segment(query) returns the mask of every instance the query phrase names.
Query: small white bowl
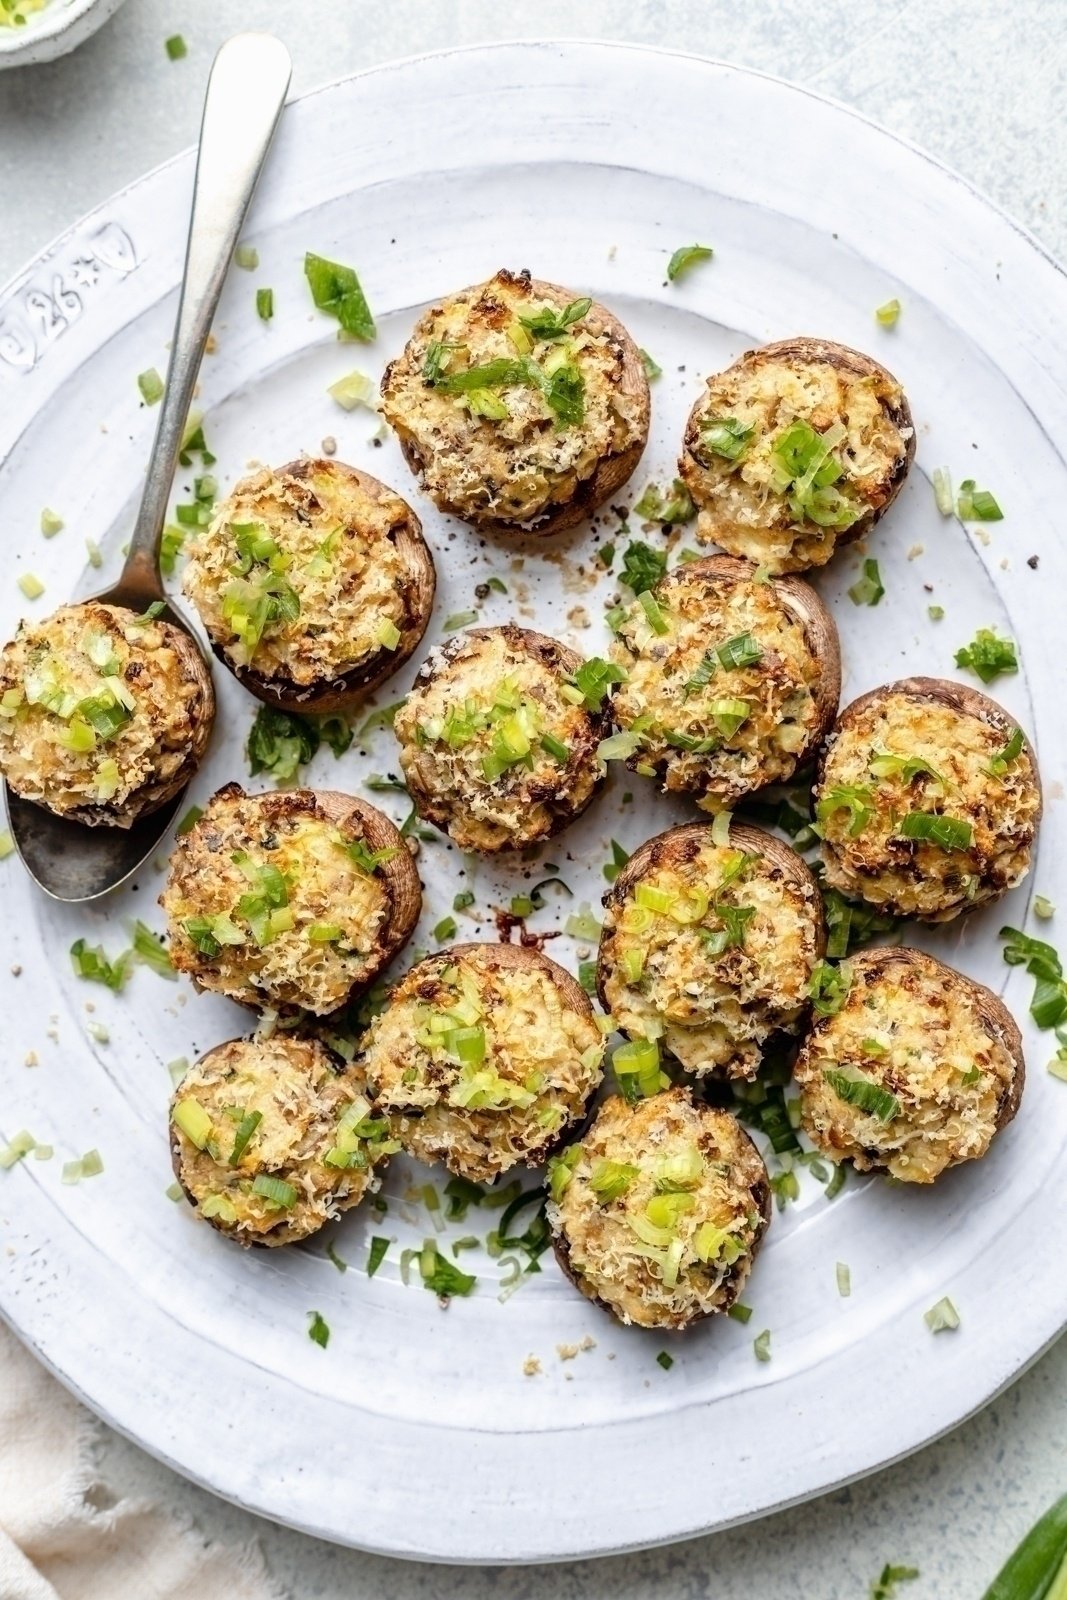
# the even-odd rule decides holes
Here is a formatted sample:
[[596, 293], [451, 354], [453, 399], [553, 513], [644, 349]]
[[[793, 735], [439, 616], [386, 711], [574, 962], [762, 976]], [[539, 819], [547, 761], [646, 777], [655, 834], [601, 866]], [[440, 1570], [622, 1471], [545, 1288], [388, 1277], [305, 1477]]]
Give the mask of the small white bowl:
[[24, 26], [0, 28], [0, 70], [10, 67], [48, 62], [72, 51], [97, 30], [118, 10], [124, 0], [50, 0], [43, 10], [30, 15]]

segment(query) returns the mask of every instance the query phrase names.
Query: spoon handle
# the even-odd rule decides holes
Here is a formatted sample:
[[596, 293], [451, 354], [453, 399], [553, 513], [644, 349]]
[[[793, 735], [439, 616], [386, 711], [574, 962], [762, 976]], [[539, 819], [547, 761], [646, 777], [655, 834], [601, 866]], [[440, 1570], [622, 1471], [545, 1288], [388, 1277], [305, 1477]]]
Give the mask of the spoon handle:
[[283, 108], [291, 74], [291, 59], [282, 43], [268, 34], [246, 33], [231, 37], [218, 51], [209, 78], [202, 121], [184, 273], [166, 383], [139, 511], [120, 584], [147, 593], [163, 594], [159, 568], [160, 541], [190, 405], [206, 343], [230, 262]]

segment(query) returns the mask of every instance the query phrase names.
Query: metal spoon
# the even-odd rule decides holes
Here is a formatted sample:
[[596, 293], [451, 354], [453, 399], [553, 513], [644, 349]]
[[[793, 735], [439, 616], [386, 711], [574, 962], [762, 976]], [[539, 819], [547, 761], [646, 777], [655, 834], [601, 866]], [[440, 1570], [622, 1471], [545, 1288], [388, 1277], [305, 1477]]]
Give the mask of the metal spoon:
[[[183, 281], [167, 379], [140, 509], [125, 565], [116, 584], [91, 599], [122, 605], [142, 614], [153, 602], [164, 601], [163, 619], [183, 629], [201, 649], [189, 622], [164, 593], [159, 561], [161, 536], [195, 383], [226, 273], [283, 108], [291, 74], [291, 60], [282, 43], [267, 34], [247, 33], [230, 38], [219, 50], [211, 71], [204, 106]], [[9, 825], [21, 860], [38, 885], [53, 898], [67, 902], [91, 901], [126, 881], [166, 836], [186, 791], [128, 828], [85, 826], [18, 797], [4, 784]]]

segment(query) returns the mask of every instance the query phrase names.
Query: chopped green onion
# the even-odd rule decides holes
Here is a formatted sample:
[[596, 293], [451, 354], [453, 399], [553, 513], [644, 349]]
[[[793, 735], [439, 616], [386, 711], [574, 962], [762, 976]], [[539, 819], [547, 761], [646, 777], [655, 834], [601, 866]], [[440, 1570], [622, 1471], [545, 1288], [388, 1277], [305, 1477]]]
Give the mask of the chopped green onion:
[[851, 1276], [849, 1267], [844, 1263], [836, 1262], [836, 1280], [838, 1292], [841, 1297], [849, 1297], [851, 1293]]
[[309, 252], [305, 255], [304, 270], [316, 308], [336, 318], [343, 333], [356, 340], [368, 342], [375, 337], [375, 325], [357, 275], [353, 269], [333, 262]]
[[847, 1169], [841, 1162], [834, 1166], [833, 1174], [825, 1191], [826, 1198], [831, 1201], [845, 1185], [847, 1178]]
[[750, 1320], [753, 1314], [753, 1308], [737, 1300], [733, 1305], [729, 1307], [727, 1314], [731, 1319], [747, 1324]]
[[587, 315], [592, 305], [591, 299], [587, 297], [570, 302], [565, 308], [545, 305], [531, 315], [518, 317], [519, 323], [535, 340], [552, 341], [565, 337], [571, 327]]
[[234, 263], [243, 270], [252, 271], [257, 270], [260, 260], [258, 250], [254, 246], [244, 243], [239, 243], [236, 247], [234, 253]]
[[453, 901], [453, 911], [462, 911], [467, 909], [476, 902], [474, 892], [467, 889], [456, 894]]
[[667, 268], [668, 281], [673, 282], [681, 275], [702, 261], [710, 260], [713, 255], [713, 248], [697, 244], [677, 248], [671, 256]]
[[1041, 920], [1051, 920], [1055, 913], [1055, 905], [1049, 898], [1042, 894], [1035, 894], [1032, 906], [1034, 914]]
[[622, 1197], [641, 1170], [636, 1166], [628, 1163], [604, 1159], [599, 1159], [594, 1162], [590, 1173], [589, 1184], [600, 1204], [604, 1205]]
[[169, 978], [176, 978], [177, 975], [167, 948], [160, 938], [142, 922], [138, 920], [134, 925], [133, 942], [133, 952], [139, 960], [160, 975]]
[[992, 629], [981, 628], [970, 645], [960, 648], [955, 655], [956, 665], [973, 671], [984, 684], [989, 684], [1002, 674], [1015, 672], [1019, 669], [1014, 640], [998, 637]]
[[22, 1130], [13, 1136], [4, 1148], [0, 1149], [0, 1170], [8, 1170], [36, 1148], [37, 1142], [33, 1136], [26, 1130]]
[[185, 58], [188, 52], [186, 43], [181, 35], [172, 35], [165, 40], [165, 49], [168, 59], [173, 62]]
[[742, 424], [736, 417], [704, 417], [700, 423], [701, 442], [706, 449], [727, 460], [736, 461], [742, 457], [754, 433], [754, 427]]
[[46, 507], [40, 513], [40, 531], [45, 538], [50, 538], [62, 531], [65, 522], [55, 512]]
[[252, 1192], [279, 1208], [288, 1209], [294, 1204], [297, 1198], [297, 1191], [295, 1186], [286, 1181], [267, 1174], [260, 1173], [253, 1179]]
[[957, 512], [960, 520], [998, 521], [1003, 519], [1003, 513], [997, 501], [989, 491], [976, 489], [974, 479], [966, 479], [961, 483], [957, 503]]
[[478, 1280], [474, 1275], [463, 1273], [455, 1264], [439, 1253], [434, 1239], [427, 1239], [418, 1255], [420, 1276], [425, 1287], [445, 1299], [453, 1295], [469, 1295]]
[[839, 786], [830, 790], [817, 801], [815, 810], [818, 821], [823, 824], [841, 810], [847, 811], [849, 818], [848, 831], [849, 837], [856, 837], [864, 830], [872, 815], [873, 791], [867, 786]]
[[886, 327], [893, 327], [898, 320], [901, 312], [901, 305], [899, 299], [894, 298], [878, 307], [875, 312], [876, 319], [879, 324]]
[[946, 1296], [942, 1298], [924, 1314], [924, 1320], [932, 1333], [956, 1330], [960, 1325], [960, 1317], [950, 1298]]
[[311, 1340], [324, 1349], [328, 1346], [330, 1335], [330, 1328], [317, 1310], [308, 1313], [309, 1321], [308, 1335]]
[[89, 947], [83, 937], [79, 939], [71, 946], [70, 954], [73, 970], [78, 977], [84, 980], [98, 982], [117, 992], [122, 989], [130, 974], [132, 964], [130, 951], [124, 952], [111, 962], [101, 946]]
[[658, 1042], [654, 1039], [637, 1038], [627, 1041], [616, 1048], [612, 1057], [612, 1067], [625, 1098], [632, 1101], [654, 1094], [663, 1086], [663, 1075], [660, 1069], [660, 1055]]
[[935, 604], [928, 606], [927, 610], [929, 619], [935, 622], [943, 620], [945, 613], [943, 606]]
[[9, 829], [5, 829], [0, 832], [0, 862], [8, 858], [15, 850], [15, 844], [13, 836]]
[[728, 847], [730, 843], [730, 828], [732, 820], [732, 813], [728, 811], [721, 811], [714, 814], [711, 832], [712, 843], [718, 847]]
[[353, 371], [327, 387], [327, 393], [346, 411], [351, 411], [359, 407], [374, 410], [375, 385], [369, 377], [358, 371]]
[[99, 547], [96, 542], [89, 538], [86, 538], [85, 542], [87, 554], [90, 565], [94, 568], [100, 568], [103, 563], [103, 557]]
[[771, 1334], [770, 1329], [765, 1329], [753, 1340], [753, 1349], [757, 1360], [761, 1362], [769, 1362], [771, 1358], [770, 1344]]
[[[255, 306], [258, 317], [265, 322], [272, 320], [274, 313], [274, 302], [273, 289], [269, 287], [261, 287], [256, 289], [255, 298]], [[346, 410], [351, 408], [345, 405]], [[334, 393], [333, 388], [329, 392]], [[344, 401], [339, 402], [344, 405]]]
[[890, 1122], [901, 1113], [901, 1104], [897, 1096], [857, 1069], [850, 1068], [823, 1068], [823, 1076], [830, 1087], [840, 1099], [885, 1123]]
[[641, 348], [639, 352], [647, 379], [652, 382], [662, 376], [662, 369], [645, 349]]
[[583, 661], [573, 676], [574, 685], [581, 693], [585, 706], [591, 710], [599, 710], [612, 685], [626, 682], [627, 676], [625, 669], [613, 662], [597, 657]]
[[1025, 741], [1021, 728], [1016, 727], [1007, 743], [992, 757], [988, 770], [993, 777], [1004, 777], [1008, 768], [1014, 763], [1022, 753]]
[[579, 941], [594, 944], [600, 939], [601, 926], [594, 916], [588, 904], [581, 904], [577, 913], [569, 914], [564, 926], [564, 933]]
[[457, 931], [457, 925], [454, 917], [450, 915], [438, 921], [433, 930], [433, 936], [438, 943], [446, 942], [454, 938]]
[[973, 838], [972, 824], [967, 820], [923, 812], [909, 812], [901, 820], [899, 827], [899, 836], [908, 839], [930, 843], [946, 850], [965, 850], [970, 848]]
[[627, 730], [610, 736], [600, 741], [597, 748], [597, 757], [599, 761], [626, 760], [640, 748], [641, 736], [633, 731]]
[[[879, 1578], [870, 1584], [870, 1600], [895, 1600], [898, 1583], [917, 1579], [920, 1571], [916, 1568], [888, 1563], [883, 1568]], [[992, 1600], [992, 1594], [984, 1599]]]
[[45, 591], [45, 586], [34, 573], [24, 573], [18, 579], [18, 586], [24, 596], [29, 600], [34, 600], [40, 597]]
[[687, 487], [681, 479], [675, 478], [669, 492], [661, 492], [656, 483], [649, 483], [633, 509], [635, 515], [648, 520], [670, 525], [688, 523], [696, 514], [696, 507]]
[[345, 1273], [348, 1269], [348, 1264], [338, 1253], [332, 1241], [326, 1244], [326, 1255], [339, 1273]]
[[667, 1351], [662, 1351], [657, 1354], [656, 1359], [658, 1365], [665, 1370], [670, 1370], [674, 1363], [674, 1359]]
[[619, 574], [620, 580], [638, 594], [653, 588], [666, 573], [667, 559], [665, 554], [654, 549], [642, 541], [631, 541], [624, 552], [622, 566]]
[[262, 1120], [262, 1113], [258, 1111], [252, 1111], [243, 1116], [236, 1130], [233, 1148], [229, 1158], [229, 1165], [234, 1168], [239, 1164]]
[[164, 385], [156, 368], [151, 368], [137, 375], [137, 385], [146, 406], [152, 406], [159, 402], [164, 392]]
[[932, 475], [932, 484], [937, 508], [941, 515], [945, 517], [951, 516], [955, 508], [955, 501], [950, 473], [948, 468], [935, 468]]
[[445, 618], [442, 627], [442, 632], [449, 633], [465, 628], [478, 620], [478, 613], [475, 609], [451, 614]]
[[540, 736], [540, 743], [547, 753], [560, 764], [564, 764], [570, 760], [571, 751], [567, 745], [550, 734], [546, 733]]
[[371, 1236], [366, 1269], [367, 1277], [373, 1277], [384, 1260], [392, 1241], [384, 1236]]
[[626, 864], [630, 857], [628, 852], [613, 838], [610, 843], [612, 852], [612, 861], [603, 867], [603, 875], [606, 881], [610, 883], [615, 882], [622, 867]]
[[657, 601], [651, 591], [645, 591], [638, 596], [639, 603], [653, 632], [661, 636], [666, 634], [669, 630], [669, 626]]
[[809, 982], [808, 993], [814, 1011], [823, 1016], [832, 1016], [838, 1013], [846, 1000], [851, 986], [852, 969], [847, 961], [835, 966], [826, 961], [820, 961], [814, 968]]
[[877, 560], [868, 557], [863, 563], [863, 576], [848, 589], [849, 597], [855, 604], [873, 606], [878, 604], [884, 595], [885, 591], [881, 578]]
[[382, 648], [389, 651], [394, 651], [401, 642], [401, 631], [391, 619], [384, 619], [377, 629], [376, 636], [377, 641]]
[[185, 812], [176, 829], [176, 837], [182, 837], [189, 833], [203, 814], [203, 808], [194, 804]]

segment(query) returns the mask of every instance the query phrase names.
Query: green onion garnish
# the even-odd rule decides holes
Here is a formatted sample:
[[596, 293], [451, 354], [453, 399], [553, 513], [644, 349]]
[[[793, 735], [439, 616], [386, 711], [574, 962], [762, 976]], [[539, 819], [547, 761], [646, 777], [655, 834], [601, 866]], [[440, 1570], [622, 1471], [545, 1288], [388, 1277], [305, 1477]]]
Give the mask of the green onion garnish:
[[27, 600], [34, 600], [40, 597], [45, 591], [45, 586], [34, 573], [24, 573], [18, 579], [18, 587]]
[[899, 300], [895, 298], [878, 307], [875, 312], [876, 321], [882, 326], [889, 327], [894, 326], [900, 317], [901, 305]]
[[753, 1314], [753, 1308], [737, 1300], [728, 1310], [727, 1315], [732, 1319], [747, 1325]]
[[895, 1600], [898, 1583], [917, 1579], [920, 1573], [918, 1568], [887, 1563], [883, 1568], [879, 1578], [870, 1584], [870, 1600]]
[[662, 374], [662, 369], [645, 349], [641, 348], [639, 352], [647, 379], [651, 382], [659, 378]]
[[851, 1292], [851, 1277], [850, 1270], [847, 1264], [840, 1262], [836, 1262], [836, 1280], [838, 1292], [841, 1297], [849, 1297]]
[[955, 655], [955, 665], [973, 671], [987, 686], [1002, 674], [1015, 673], [1018, 669], [1016, 646], [1010, 638], [999, 638], [992, 629], [981, 628], [970, 645], [960, 648]]
[[101, 946], [88, 947], [84, 938], [80, 938], [71, 946], [70, 957], [75, 975], [84, 980], [98, 982], [115, 991], [121, 990], [128, 978], [132, 969], [131, 952], [126, 950], [113, 961], [109, 960]]
[[465, 890], [456, 894], [453, 901], [453, 911], [462, 911], [467, 909], [474, 904], [475, 898], [473, 891]]
[[297, 1191], [295, 1186], [286, 1181], [270, 1175], [260, 1173], [253, 1179], [252, 1192], [279, 1208], [288, 1209], [294, 1204], [297, 1198]]
[[857, 605], [862, 604], [872, 606], [879, 603], [885, 592], [881, 578], [877, 560], [868, 557], [863, 563], [863, 576], [847, 590], [850, 598]]
[[932, 475], [932, 484], [937, 508], [941, 515], [947, 517], [951, 516], [955, 508], [955, 502], [950, 472], [948, 468], [935, 468]]
[[969, 849], [973, 839], [973, 827], [967, 820], [918, 811], [908, 813], [900, 820], [899, 837], [930, 843], [946, 850]]
[[384, 1260], [392, 1241], [384, 1236], [372, 1236], [370, 1243], [366, 1269], [367, 1277], [373, 1277]]
[[1003, 519], [1003, 513], [996, 500], [989, 491], [976, 489], [974, 479], [966, 479], [961, 483], [957, 501], [957, 513], [962, 521], [998, 521]]
[[816, 804], [816, 818], [823, 824], [840, 811], [847, 811], [849, 819], [847, 831], [850, 837], [856, 837], [863, 831], [873, 814], [873, 791], [867, 786], [839, 786], [828, 791]]
[[672, 1367], [674, 1363], [674, 1359], [667, 1351], [660, 1351], [656, 1357], [657, 1364], [666, 1371]]
[[1061, 960], [1053, 946], [1007, 926], [1000, 929], [1000, 937], [1006, 941], [1003, 951], [1004, 960], [1010, 965], [1025, 965], [1029, 974], [1035, 978], [1035, 986], [1030, 1007], [1031, 1015], [1040, 1028], [1059, 1027], [1067, 1018], [1067, 987], [1064, 983]]
[[704, 417], [700, 423], [701, 440], [706, 449], [727, 460], [736, 461], [742, 457], [755, 431], [754, 427], [745, 425], [733, 417]]
[[594, 657], [583, 662], [573, 675], [573, 683], [581, 693], [586, 707], [591, 710], [599, 710], [612, 685], [625, 682], [628, 674], [621, 666], [599, 657]]
[[612, 854], [612, 861], [604, 866], [602, 870], [605, 880], [610, 883], [615, 882], [622, 867], [626, 864], [630, 857], [629, 852], [624, 849], [616, 840], [612, 839], [610, 843]]
[[713, 255], [713, 248], [697, 244], [677, 248], [671, 256], [667, 268], [667, 281], [674, 282], [681, 275], [698, 263], [711, 259]]
[[669, 625], [659, 605], [651, 591], [644, 591], [638, 597], [638, 601], [653, 632], [660, 636], [665, 635], [669, 630]]
[[176, 61], [185, 58], [188, 52], [186, 43], [181, 35], [172, 35], [165, 40], [165, 50], [169, 61]]
[[55, 512], [46, 507], [40, 512], [40, 528], [42, 535], [46, 538], [50, 538], [62, 531], [65, 522]]
[[631, 541], [625, 550], [619, 577], [636, 595], [654, 587], [665, 574], [667, 566], [666, 555], [641, 541]]
[[5, 829], [0, 832], [0, 861], [7, 859], [15, 850], [15, 844], [13, 836], [9, 829]]
[[326, 1255], [339, 1273], [345, 1273], [348, 1269], [348, 1264], [338, 1253], [332, 1241], [326, 1244]]
[[451, 614], [445, 618], [442, 627], [442, 632], [449, 633], [466, 627], [478, 620], [478, 613], [475, 609]]
[[770, 1329], [765, 1329], [753, 1340], [753, 1348], [756, 1359], [761, 1362], [769, 1362], [771, 1358], [770, 1344], [771, 1336]]
[[176, 829], [176, 837], [182, 837], [189, 833], [203, 814], [203, 808], [194, 804], [185, 812]]
[[639, 1173], [639, 1168], [631, 1164], [611, 1160], [599, 1159], [594, 1162], [590, 1173], [589, 1182], [594, 1194], [602, 1206], [622, 1197]]
[[993, 777], [1004, 777], [1008, 769], [1019, 757], [1022, 753], [1025, 741], [1021, 728], [1016, 727], [1008, 741], [991, 759], [988, 770]]
[[311, 1340], [324, 1349], [328, 1346], [330, 1335], [329, 1327], [318, 1311], [312, 1311], [308, 1313], [309, 1321], [308, 1335]]
[[[256, 289], [255, 298], [255, 306], [258, 317], [265, 322], [272, 320], [274, 312], [274, 302], [273, 289], [269, 287], [261, 287]], [[339, 386], [335, 385], [328, 391], [337, 398], [335, 390]]]
[[457, 926], [454, 916], [448, 915], [437, 923], [433, 930], [433, 936], [438, 943], [446, 942], [454, 938], [457, 931]]
[[91, 566], [98, 569], [103, 565], [103, 557], [99, 547], [96, 542], [89, 538], [86, 538], [85, 542], [88, 560]]
[[375, 386], [371, 379], [358, 370], [354, 370], [327, 387], [327, 392], [343, 410], [351, 411], [359, 407], [374, 411]]
[[832, 1016], [838, 1013], [846, 1000], [851, 986], [852, 969], [848, 961], [836, 966], [826, 961], [820, 961], [813, 969], [808, 988], [808, 994], [815, 1012], [823, 1016]]
[[583, 298], [571, 302], [563, 309], [547, 305], [530, 315], [518, 317], [519, 323], [535, 340], [554, 341], [566, 336], [569, 329], [588, 313], [592, 305], [591, 298]]
[[252, 1111], [243, 1116], [236, 1130], [234, 1144], [229, 1159], [229, 1165], [234, 1168], [238, 1165], [262, 1120], [262, 1113], [258, 1111]]
[[135, 922], [132, 942], [134, 955], [159, 975], [169, 978], [177, 978], [168, 950], [160, 937], [139, 920]]
[[569, 914], [564, 926], [564, 933], [579, 941], [594, 944], [600, 939], [601, 926], [592, 913], [588, 904], [581, 904], [577, 913]]
[[188, 1097], [176, 1101], [170, 1118], [174, 1124], [190, 1141], [198, 1149], [203, 1150], [212, 1136], [213, 1126], [211, 1117], [200, 1103], [194, 1099]]
[[1035, 894], [1032, 906], [1035, 915], [1041, 920], [1051, 920], [1055, 913], [1055, 905], [1049, 898], [1042, 894]]
[[956, 1330], [960, 1325], [960, 1317], [950, 1298], [946, 1296], [942, 1298], [924, 1314], [924, 1320], [932, 1333]]
[[258, 268], [260, 259], [257, 248], [249, 244], [239, 243], [236, 247], [234, 253], [234, 261], [236, 265], [244, 270], [253, 271]]
[[823, 1074], [826, 1081], [840, 1099], [885, 1123], [890, 1122], [900, 1114], [901, 1106], [899, 1098], [854, 1067], [844, 1068], [823, 1068]]
[[929, 619], [935, 622], [943, 620], [945, 613], [943, 606], [935, 604], [928, 606], [927, 610]]
[[6, 1146], [0, 1149], [0, 1170], [8, 1170], [37, 1148], [37, 1140], [26, 1130], [22, 1130], [13, 1136]]
[[420, 1276], [425, 1287], [444, 1299], [458, 1294], [463, 1296], [470, 1295], [477, 1281], [474, 1275], [463, 1273], [451, 1260], [439, 1253], [434, 1239], [427, 1239], [418, 1255]]
[[343, 333], [356, 340], [368, 342], [376, 336], [375, 324], [355, 270], [308, 252], [305, 257], [304, 269], [315, 306], [320, 310], [336, 318]]
[[150, 368], [139, 374], [136, 381], [143, 400], [146, 406], [152, 406], [159, 402], [164, 392], [164, 385], [156, 368]]
[[696, 515], [696, 508], [688, 489], [682, 480], [675, 478], [668, 493], [661, 492], [656, 483], [649, 483], [638, 501], [634, 505], [634, 514], [647, 520], [672, 525], [687, 523]]

